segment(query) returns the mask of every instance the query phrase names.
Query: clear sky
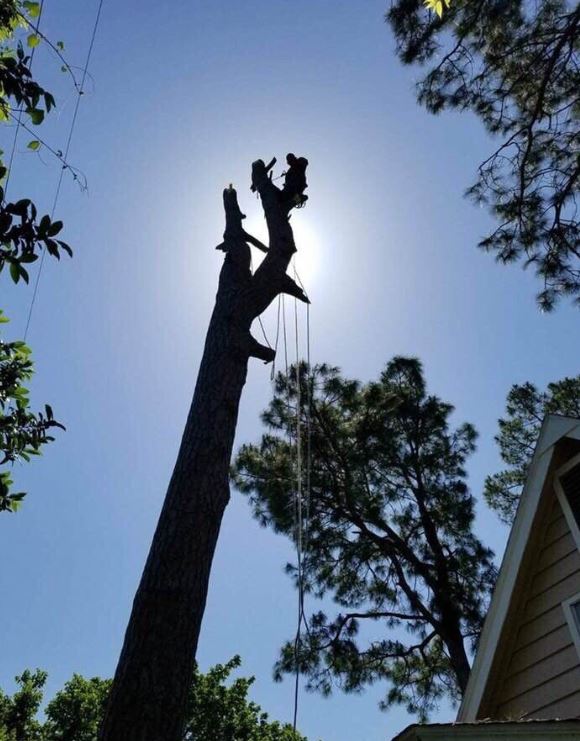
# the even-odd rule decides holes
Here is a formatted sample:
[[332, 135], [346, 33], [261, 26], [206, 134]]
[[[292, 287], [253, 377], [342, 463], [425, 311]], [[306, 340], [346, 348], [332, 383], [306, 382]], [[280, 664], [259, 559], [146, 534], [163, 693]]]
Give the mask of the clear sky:
[[[16, 469], [17, 482], [30, 493], [20, 514], [0, 517], [2, 628], [0, 635], [0, 686], [11, 690], [13, 675], [30, 666], [49, 671], [48, 696], [74, 673], [109, 676], [113, 673], [134, 594], [173, 465], [193, 388], [223, 255], [214, 249], [223, 232], [222, 187], [233, 181], [252, 230], [263, 230], [260, 205], [249, 189], [251, 161], [293, 151], [310, 159], [308, 205], [293, 216], [299, 252], [297, 265], [312, 301], [312, 358], [341, 366], [346, 374], [366, 380], [376, 377], [393, 354], [415, 355], [423, 360], [430, 390], [456, 406], [455, 421], [471, 420], [482, 434], [469, 468], [470, 484], [478, 496], [485, 476], [499, 465], [493, 437], [510, 384], [530, 380], [540, 385], [580, 370], [578, 313], [567, 304], [545, 316], [534, 307], [535, 279], [518, 267], [504, 268], [474, 247], [492, 223], [487, 214], [461, 198], [490, 145], [478, 122], [467, 115], [430, 116], [414, 102], [414, 70], [403, 69], [394, 56], [392, 39], [383, 19], [385, 0], [214, 0], [166, 3], [106, 0], [91, 67], [94, 82], [82, 102], [70, 158], [88, 177], [88, 195], [66, 177], [57, 214], [67, 224], [62, 236], [75, 248], [74, 260], [46, 261], [29, 336], [37, 364], [33, 402], [49, 402], [68, 429], [33, 465]], [[198, 657], [203, 668], [241, 653], [244, 673], [257, 675], [253, 696], [276, 719], [291, 720], [293, 683], [274, 684], [270, 674], [279, 646], [294, 630], [295, 595], [282, 567], [291, 556], [289, 543], [256, 525], [242, 496], [232, 493], [216, 554]], [[411, 721], [401, 709], [384, 714], [376, 707], [385, 687], [375, 686], [361, 696], [301, 696], [300, 728], [313, 741], [381, 741]], [[45, 0], [44, 30], [53, 40], [64, 39], [71, 63], [83, 65], [98, 0]], [[26, 153], [23, 136], [8, 195], [30, 195], [49, 211], [60, 169], [50, 156]], [[35, 62], [39, 79], [56, 92], [59, 110], [38, 133], [63, 149], [75, 98], [56, 62], [41, 48]], [[269, 368], [252, 360], [240, 413], [237, 443], [259, 438], [259, 413], [270, 397]], [[2, 306], [13, 320], [8, 333], [22, 332], [32, 288], [11, 288], [2, 274]], [[501, 553], [508, 533], [481, 505], [478, 525], [481, 537]], [[271, 340], [275, 332], [275, 308], [264, 319]], [[9, 149], [12, 132], [4, 128], [2, 148]], [[453, 719], [452, 710], [443, 707], [438, 719]]]

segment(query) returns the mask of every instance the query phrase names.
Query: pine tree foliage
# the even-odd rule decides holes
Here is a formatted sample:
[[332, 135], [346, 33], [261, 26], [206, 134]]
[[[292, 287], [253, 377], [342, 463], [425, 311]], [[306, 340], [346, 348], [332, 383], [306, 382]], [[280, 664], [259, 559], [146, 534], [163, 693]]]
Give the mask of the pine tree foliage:
[[550, 383], [545, 391], [541, 391], [532, 383], [517, 384], [512, 386], [507, 397], [506, 416], [498, 421], [499, 433], [495, 439], [499, 446], [502, 460], [508, 465], [505, 469], [488, 477], [485, 482], [484, 495], [489, 506], [496, 511], [501, 520], [509, 526], [513, 521], [543, 419], [548, 414], [559, 414], [567, 416], [580, 417], [580, 375]]
[[[389, 686], [382, 706], [400, 704], [423, 717], [445, 696], [458, 701], [466, 685], [469, 672], [468, 654], [477, 641], [495, 574], [491, 553], [473, 533], [474, 500], [466, 485], [465, 462], [475, 448], [476, 431], [467, 423], [451, 429], [449, 420], [453, 407], [428, 393], [419, 360], [398, 357], [389, 362], [378, 381], [366, 384], [344, 378], [336, 367], [316, 365], [309, 377], [306, 365], [300, 365], [302, 437], [307, 436], [308, 400], [311, 395], [311, 497], [304, 507], [309, 513], [303, 560], [304, 589], [327, 603], [331, 597], [341, 610], [335, 616], [320, 610], [311, 615], [297, 657], [299, 668], [308, 678], [308, 687], [328, 694], [336, 683], [348, 692], [360, 691], [367, 685], [383, 679]], [[236, 486], [249, 497], [258, 521], [291, 538], [294, 534], [293, 499], [296, 488], [295, 449], [288, 436], [296, 428], [297, 370], [293, 367], [288, 377], [278, 374], [273, 399], [262, 418], [269, 430], [258, 445], [243, 445], [237, 457], [233, 473]], [[294, 642], [285, 644], [275, 669], [278, 677], [296, 668]], [[296, 577], [296, 567], [289, 565], [287, 570]]]
[[580, 268], [579, 225], [576, 208], [580, 170], [580, 92], [580, 61], [578, 56], [580, 33], [580, 6], [573, 0], [466, 0], [452, 3], [441, 16], [428, 10], [421, 0], [393, 0], [387, 18], [395, 34], [398, 54], [403, 63], [426, 67], [426, 73], [417, 86], [418, 101], [434, 114], [448, 108], [476, 113], [492, 136], [497, 147], [479, 167], [477, 179], [467, 195], [490, 208], [500, 223], [479, 245], [503, 263], [519, 262], [534, 269], [542, 284], [537, 298], [541, 307], [549, 311], [564, 294], [580, 304]]

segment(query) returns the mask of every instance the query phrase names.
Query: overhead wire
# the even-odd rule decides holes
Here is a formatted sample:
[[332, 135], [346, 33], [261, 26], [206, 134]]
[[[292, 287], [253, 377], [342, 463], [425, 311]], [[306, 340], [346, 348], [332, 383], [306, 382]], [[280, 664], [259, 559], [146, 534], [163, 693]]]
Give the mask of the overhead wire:
[[[19, 133], [22, 126], [22, 115], [24, 111], [24, 107], [22, 104], [18, 109], [16, 117], [15, 115], [16, 125], [11, 150], [8, 165], [8, 170], [4, 187], [4, 197], [5, 199], [10, 181]], [[38, 19], [36, 27], [39, 28], [42, 16], [44, 5], [44, 0], [41, 0], [39, 11]], [[37, 47], [33, 47], [30, 57], [29, 70], [31, 70], [36, 50]]]
[[[77, 91], [77, 97], [63, 156], [65, 162], [62, 166], [57, 184], [51, 212], [51, 221], [54, 215], [60, 195], [63, 180], [65, 171], [69, 169], [67, 164], [68, 156], [77, 120], [81, 99], [84, 93], [84, 88], [88, 73], [88, 69], [90, 62], [99, 25], [104, 0], [99, 0], [97, 11], [87, 52], [80, 85]], [[47, 251], [43, 249], [35, 281], [24, 334], [24, 341], [27, 337], [31, 320], [35, 305], [46, 252]]]

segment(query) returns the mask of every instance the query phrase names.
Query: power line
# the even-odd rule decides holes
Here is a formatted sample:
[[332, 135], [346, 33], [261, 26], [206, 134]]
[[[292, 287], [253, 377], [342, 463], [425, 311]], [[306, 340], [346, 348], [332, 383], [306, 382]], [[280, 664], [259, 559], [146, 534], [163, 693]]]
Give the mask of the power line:
[[[84, 95], [84, 88], [88, 72], [89, 65], [95, 41], [100, 20], [102, 8], [104, 0], [99, 0], [96, 16], [83, 70], [80, 86], [78, 92], [72, 119], [64, 152], [63, 159], [67, 161], [79, 110], [81, 97]], [[38, 292], [38, 288], [42, 272], [46, 250], [43, 249], [35, 282], [24, 334], [24, 340], [26, 340]], [[51, 220], [53, 218], [59, 198], [65, 170], [69, 168], [64, 164], [61, 169], [56, 189], [51, 212]]]
[[[19, 132], [22, 124], [22, 115], [25, 108], [21, 105], [18, 110], [18, 114], [16, 118], [16, 126], [14, 134], [8, 166], [8, 171], [4, 188], [4, 197], [6, 198], [11, 175], [13, 162], [15, 154]], [[36, 28], [39, 28], [42, 17], [42, 14], [44, 6], [44, 0], [41, 0]], [[31, 70], [36, 50], [37, 47], [33, 47], [30, 57], [29, 71]]]

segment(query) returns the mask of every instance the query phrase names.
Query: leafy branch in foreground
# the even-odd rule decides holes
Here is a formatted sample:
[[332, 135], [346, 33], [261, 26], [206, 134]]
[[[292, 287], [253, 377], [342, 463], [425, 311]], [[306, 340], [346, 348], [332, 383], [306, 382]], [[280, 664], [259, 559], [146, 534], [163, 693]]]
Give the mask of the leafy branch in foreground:
[[499, 446], [502, 459], [507, 465], [505, 469], [486, 478], [484, 492], [484, 496], [490, 508], [494, 509], [502, 521], [509, 526], [513, 522], [530, 463], [532, 458], [542, 422], [546, 414], [558, 414], [566, 416], [580, 417], [580, 375], [548, 384], [546, 391], [541, 391], [532, 383], [517, 384], [512, 387], [507, 397], [506, 416], [499, 420], [499, 433], [495, 439]]
[[[19, 461], [29, 461], [31, 456], [40, 454], [41, 447], [55, 439], [48, 432], [55, 427], [64, 429], [63, 425], [55, 420], [50, 405], [45, 405], [45, 412], [33, 413], [29, 410], [29, 399], [28, 390], [23, 384], [33, 376], [33, 365], [29, 348], [23, 341], [5, 342], [0, 338], [0, 457], [0, 466], [5, 467]], [[0, 512], [5, 511], [16, 512], [26, 493], [11, 491], [12, 479], [9, 471], [0, 469]], [[0, 323], [5, 323], [6, 319], [0, 310]]]
[[450, 7], [450, 0], [423, 0], [424, 4], [426, 8], [436, 13], [440, 17], [442, 17], [444, 9]]
[[[37, 222], [37, 207], [28, 199], [22, 199], [15, 203], [7, 203], [0, 208], [0, 274], [7, 264], [12, 279], [16, 284], [22, 278], [27, 284], [29, 280], [28, 270], [23, 266], [35, 262], [38, 258], [38, 248], [45, 248], [50, 255], [60, 259], [61, 250], [72, 256], [72, 251], [68, 244], [55, 238], [61, 230], [64, 224], [60, 221], [51, 221], [50, 216], [45, 215]], [[0, 186], [0, 199], [3, 199], [4, 191]]]
[[[346, 692], [359, 692], [367, 685], [383, 680], [388, 687], [382, 707], [400, 703], [423, 718], [445, 696], [456, 702], [466, 688], [470, 667], [468, 654], [477, 641], [496, 574], [491, 553], [473, 532], [474, 499], [466, 484], [465, 463], [475, 448], [476, 431], [469, 423], [450, 429], [452, 406], [429, 394], [418, 360], [398, 357], [389, 362], [378, 381], [365, 384], [342, 377], [338, 369], [325, 365], [313, 366], [311, 375], [304, 364], [300, 366], [300, 418], [305, 436], [311, 407], [311, 492], [304, 554], [302, 560], [305, 590], [317, 597], [331, 597], [341, 611], [333, 617], [320, 610], [311, 615], [296, 659], [293, 640], [283, 647], [276, 669], [278, 677], [297, 668], [308, 677], [308, 687], [328, 694], [336, 683]], [[233, 472], [235, 485], [249, 497], [256, 519], [293, 539], [294, 535], [295, 450], [287, 435], [296, 428], [297, 369], [293, 366], [289, 377], [277, 375], [274, 397], [262, 418], [268, 430], [258, 445], [244, 445], [239, 451]], [[289, 565], [289, 573], [296, 577], [295, 566]]]
[[[50, 432], [54, 427], [65, 428], [54, 419], [51, 407], [46, 404], [44, 412], [32, 413], [29, 408], [29, 394], [25, 384], [33, 376], [33, 366], [29, 347], [22, 341], [7, 342], [0, 338], [0, 511], [16, 512], [26, 492], [14, 492], [10, 467], [17, 462], [30, 460], [31, 456], [39, 454], [43, 446], [53, 440]], [[33, 78], [30, 67], [33, 54], [27, 54], [17, 35], [40, 15], [40, 4], [31, 0], [3, 0], [0, 4], [0, 121], [7, 122], [15, 119], [18, 125], [28, 130], [25, 120], [29, 120], [32, 126], [39, 126], [55, 105], [54, 97]], [[6, 267], [14, 283], [29, 281], [28, 266], [37, 260], [43, 249], [58, 260], [63, 252], [72, 255], [71, 247], [58, 238], [64, 224], [46, 214], [38, 219], [38, 209], [30, 199], [22, 198], [14, 202], [6, 202], [5, 187], [0, 187], [0, 274]], [[40, 41], [40, 37], [36, 33], [27, 35], [27, 47], [34, 48]], [[4, 182], [9, 174], [0, 153], [0, 182]], [[37, 151], [41, 144], [38, 138], [28, 144], [30, 151]], [[7, 321], [0, 310], [0, 324]], [[63, 165], [67, 166], [60, 155], [56, 152]]]
[[434, 114], [448, 108], [474, 112], [497, 142], [496, 148], [479, 167], [477, 180], [467, 193], [476, 202], [487, 205], [497, 218], [498, 227], [478, 244], [503, 263], [519, 262], [534, 269], [543, 286], [537, 296], [540, 306], [547, 311], [564, 295], [580, 304], [580, 240], [576, 203], [580, 173], [580, 62], [578, 56], [580, 32], [580, 6], [571, 0], [542, 0], [532, 3], [522, 0], [472, 0], [452, 3], [441, 17], [428, 11], [421, 0], [393, 0], [387, 18], [395, 34], [398, 55], [402, 62], [428, 68], [417, 86], [418, 101]]

